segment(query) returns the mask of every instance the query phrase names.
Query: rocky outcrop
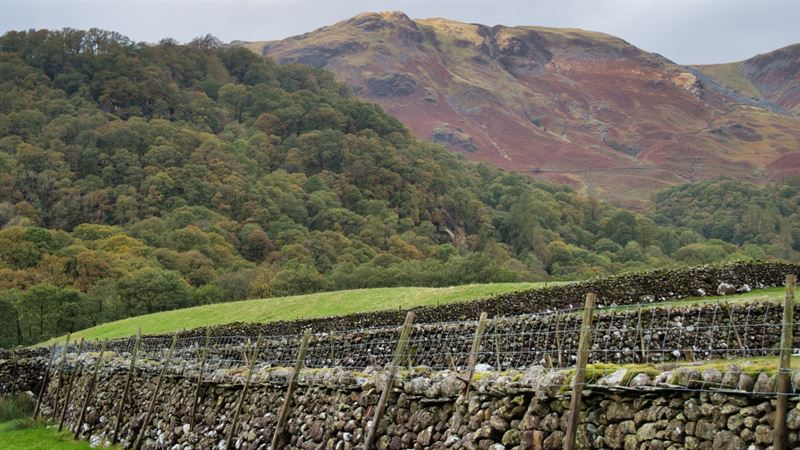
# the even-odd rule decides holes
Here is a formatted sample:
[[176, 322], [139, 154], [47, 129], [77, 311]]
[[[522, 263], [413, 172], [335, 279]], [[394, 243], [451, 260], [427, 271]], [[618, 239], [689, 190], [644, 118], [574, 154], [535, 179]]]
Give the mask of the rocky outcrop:
[[450, 145], [450, 146], [461, 149], [468, 152], [473, 152], [477, 150], [474, 140], [470, 135], [464, 133], [463, 129], [453, 127], [448, 124], [445, 124], [433, 130], [430, 137], [432, 142], [437, 143]]
[[379, 78], [370, 78], [366, 80], [367, 92], [370, 97], [398, 97], [407, 96], [413, 93], [417, 84], [415, 79], [408, 74], [400, 73], [394, 73], [385, 77]]

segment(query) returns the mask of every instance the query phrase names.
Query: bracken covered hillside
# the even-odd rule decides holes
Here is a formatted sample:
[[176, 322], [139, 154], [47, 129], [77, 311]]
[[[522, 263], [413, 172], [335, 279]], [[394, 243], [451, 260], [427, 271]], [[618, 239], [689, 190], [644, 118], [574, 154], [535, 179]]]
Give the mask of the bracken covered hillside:
[[753, 99], [729, 88], [693, 68], [681, 67], [658, 55], [643, 51], [614, 36], [581, 30], [528, 27], [485, 26], [440, 19], [413, 20], [401, 13], [366, 13], [307, 34], [273, 42], [239, 43], [281, 62], [299, 62], [334, 71], [338, 79], [352, 86], [359, 96], [377, 102], [408, 125], [418, 137], [439, 142], [473, 159], [586, 189], [619, 204], [640, 207], [652, 191], [675, 184], [713, 178], [721, 174], [755, 182], [777, 179], [800, 172], [800, 118], [792, 114], [792, 89], [771, 86], [798, 69], [797, 60], [774, 54], [773, 69], [758, 77], [764, 91], [776, 92]]

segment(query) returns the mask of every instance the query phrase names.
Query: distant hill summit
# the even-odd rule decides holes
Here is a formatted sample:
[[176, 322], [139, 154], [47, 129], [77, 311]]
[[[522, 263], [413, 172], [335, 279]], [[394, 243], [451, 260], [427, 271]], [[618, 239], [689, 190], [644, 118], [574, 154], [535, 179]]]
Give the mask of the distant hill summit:
[[[281, 41], [238, 43], [282, 63], [297, 62], [331, 70], [360, 96], [378, 103], [406, 123], [417, 136], [441, 143], [474, 159], [587, 189], [618, 204], [637, 206], [654, 190], [678, 183], [727, 176], [759, 182], [800, 172], [800, 119], [796, 115], [797, 90], [781, 86], [781, 78], [797, 71], [797, 58], [784, 58], [783, 53], [797, 54], [795, 47], [748, 60], [743, 70], [760, 95], [717, 82], [713, 69], [680, 66], [659, 55], [645, 51], [608, 34], [574, 29], [493, 26], [462, 23], [445, 19], [412, 19], [400, 12], [362, 13], [345, 21]], [[762, 63], [761, 57], [773, 60], [768, 64]]]
[[697, 65], [699, 70], [745, 95], [766, 100], [774, 103], [786, 111], [796, 115], [800, 115], [800, 42], [771, 52], [757, 55], [744, 61], [724, 64], [706, 65]]

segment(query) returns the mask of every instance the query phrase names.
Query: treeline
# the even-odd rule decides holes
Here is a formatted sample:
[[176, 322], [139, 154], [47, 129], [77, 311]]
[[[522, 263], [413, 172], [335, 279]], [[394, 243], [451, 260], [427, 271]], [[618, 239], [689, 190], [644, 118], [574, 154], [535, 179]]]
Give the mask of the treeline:
[[[777, 183], [770, 183], [764, 186], [757, 186], [749, 183], [726, 178], [676, 186], [657, 193], [653, 198], [649, 213], [656, 223], [665, 226], [689, 228], [706, 239], [719, 240], [739, 246], [749, 255], [755, 258], [770, 256], [797, 261], [800, 255], [800, 177], [792, 177]], [[704, 259], [713, 259], [715, 255], [707, 254]]]
[[711, 240], [695, 227], [622, 211], [557, 186], [471, 162], [440, 147], [414, 139], [403, 125], [374, 105], [358, 101], [328, 73], [300, 65], [276, 65], [242, 48], [223, 46], [210, 36], [181, 45], [167, 39], [156, 45], [134, 43], [114, 32], [69, 30], [9, 32], [0, 38], [0, 310], [0, 345], [25, 344], [101, 322], [144, 313], [206, 303], [338, 289], [406, 285], [438, 286], [477, 282], [577, 278], [676, 263], [784, 254], [772, 247], [739, 245]]

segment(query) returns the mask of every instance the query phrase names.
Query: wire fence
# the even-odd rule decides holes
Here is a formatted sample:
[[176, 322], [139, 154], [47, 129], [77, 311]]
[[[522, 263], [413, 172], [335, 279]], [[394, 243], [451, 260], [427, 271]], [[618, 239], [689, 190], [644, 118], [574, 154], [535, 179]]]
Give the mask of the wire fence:
[[[722, 381], [702, 373], [712, 361], [718, 371], [725, 372], [727, 364], [735, 364], [745, 373], [752, 372], [754, 379], [761, 370], [772, 375], [777, 369], [777, 358], [781, 351], [782, 305], [765, 301], [755, 303], [711, 304], [688, 306], [636, 306], [598, 309], [592, 326], [588, 362], [593, 365], [587, 383], [612, 383], [621, 387], [642, 381], [631, 374], [644, 372], [656, 378], [658, 371], [672, 371], [674, 376], [661, 380], [661, 385], [701, 390], [722, 387]], [[482, 372], [527, 371], [540, 368], [550, 372], [574, 368], [579, 350], [582, 308], [575, 308], [511, 317], [487, 319], [475, 353], [471, 352], [479, 321], [466, 321], [414, 325], [406, 351], [399, 360], [407, 379], [422, 371]], [[136, 370], [159, 371], [166, 365], [169, 376], [185, 376], [207, 381], [242, 380], [251, 361], [258, 372], [294, 366], [301, 342], [300, 335], [280, 336], [206, 336], [177, 338], [173, 357], [168, 359], [172, 338], [160, 336], [77, 343], [59, 344], [55, 347], [53, 367], [67, 372], [96, 364], [101, 348], [105, 347], [105, 358], [115, 362], [103, 365], [103, 372], [126, 371], [138, 345]], [[336, 368], [368, 373], [381, 371], [391, 362], [400, 334], [400, 327], [378, 327], [340, 332], [314, 334], [304, 360], [304, 367], [310, 369]], [[621, 367], [629, 369], [629, 374], [615, 380], [603, 379]], [[798, 369], [791, 369], [791, 377], [800, 383]], [[794, 321], [795, 336], [800, 337], [799, 323]], [[796, 341], [791, 350], [797, 354]]]

